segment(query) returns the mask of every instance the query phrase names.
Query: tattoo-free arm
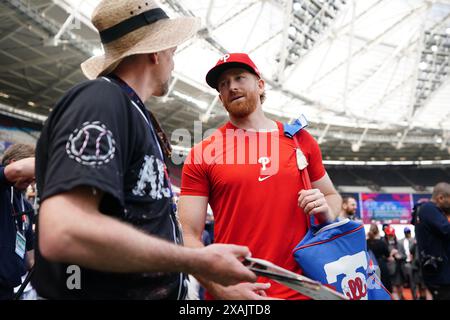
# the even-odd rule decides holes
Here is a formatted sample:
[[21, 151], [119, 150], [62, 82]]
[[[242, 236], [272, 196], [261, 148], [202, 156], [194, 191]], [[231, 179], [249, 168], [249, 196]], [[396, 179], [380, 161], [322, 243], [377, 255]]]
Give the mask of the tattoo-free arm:
[[184, 272], [192, 274], [202, 274], [207, 278], [225, 284], [232, 284], [242, 281], [254, 281], [257, 277], [239, 262], [238, 257], [248, 255], [248, 249], [240, 246], [215, 245], [207, 248], [195, 249], [182, 247], [146, 234], [130, 225], [100, 213], [98, 209], [102, 196], [101, 192], [93, 193], [92, 188], [86, 187], [79, 187], [69, 192], [56, 195], [46, 199], [42, 202], [39, 215], [39, 244], [42, 255], [50, 260], [74, 264], [101, 271], [114, 272]]
[[29, 158], [25, 158], [11, 163], [6, 166], [4, 172], [6, 178], [9, 182], [14, 183], [20, 180], [29, 180], [34, 179], [35, 173], [35, 160], [34, 156]]
[[338, 216], [342, 206], [342, 198], [336, 190], [331, 180], [326, 173], [321, 179], [311, 182], [312, 187], [320, 190], [323, 194], [330, 210], [326, 214], [325, 218], [330, 221], [334, 220]]

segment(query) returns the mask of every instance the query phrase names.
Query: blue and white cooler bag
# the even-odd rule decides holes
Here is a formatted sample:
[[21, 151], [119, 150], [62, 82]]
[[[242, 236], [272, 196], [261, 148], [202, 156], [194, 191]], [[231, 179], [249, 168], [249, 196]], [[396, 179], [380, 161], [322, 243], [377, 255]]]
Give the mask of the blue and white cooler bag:
[[305, 276], [318, 281], [324, 284], [343, 294], [352, 300], [391, 300], [391, 296], [382, 284], [375, 272], [373, 263], [367, 250], [365, 232], [363, 224], [347, 219], [338, 220], [333, 223], [319, 226], [311, 224], [309, 231], [296, 247], [293, 252], [295, 259], [302, 269]]

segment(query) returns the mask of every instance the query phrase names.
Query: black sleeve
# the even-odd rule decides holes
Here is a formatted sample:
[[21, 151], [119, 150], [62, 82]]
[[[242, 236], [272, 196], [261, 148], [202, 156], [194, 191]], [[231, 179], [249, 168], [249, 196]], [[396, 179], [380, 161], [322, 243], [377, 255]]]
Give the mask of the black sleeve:
[[97, 188], [117, 199], [120, 204], [124, 205], [123, 178], [127, 145], [129, 99], [118, 86], [98, 78], [70, 91], [58, 104], [52, 117], [48, 122], [48, 129], [42, 143], [47, 139], [48, 147], [47, 163], [43, 165], [45, 168], [44, 185], [40, 197], [41, 201], [53, 195], [67, 191], [79, 186], [89, 186]]
[[446, 240], [450, 240], [450, 223], [446, 217], [439, 211], [437, 207], [429, 205], [420, 209], [423, 209], [419, 211], [419, 215], [421, 220], [422, 221], [430, 226], [436, 234], [438, 234]]
[[11, 182], [8, 181], [5, 174], [5, 168], [4, 166], [0, 166], [0, 189], [3, 188], [10, 187], [12, 185]]

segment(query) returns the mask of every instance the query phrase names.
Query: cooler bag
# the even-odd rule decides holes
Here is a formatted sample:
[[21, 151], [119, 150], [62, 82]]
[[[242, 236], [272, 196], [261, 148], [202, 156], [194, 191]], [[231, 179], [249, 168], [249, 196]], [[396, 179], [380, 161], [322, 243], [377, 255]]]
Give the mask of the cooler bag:
[[[391, 300], [390, 294], [382, 284], [375, 272], [375, 266], [367, 250], [364, 224], [346, 219], [318, 225], [318, 220], [311, 215], [308, 222], [308, 232], [293, 251], [294, 258], [303, 271], [304, 275], [332, 288], [345, 295], [352, 300]], [[307, 167], [308, 163], [301, 149], [297, 133], [307, 126], [306, 118], [302, 117], [291, 124], [285, 125], [285, 135], [294, 139], [296, 146], [297, 163], [302, 181], [305, 189], [312, 189]]]
[[312, 225], [305, 236], [296, 247], [293, 252], [296, 261], [302, 269], [305, 276], [318, 281], [345, 295], [352, 300], [390, 300], [391, 297], [389, 293], [384, 287], [376, 274], [373, 262], [366, 248], [366, 240], [364, 227], [361, 223], [352, 221], [348, 219], [338, 220], [332, 223], [320, 226]]

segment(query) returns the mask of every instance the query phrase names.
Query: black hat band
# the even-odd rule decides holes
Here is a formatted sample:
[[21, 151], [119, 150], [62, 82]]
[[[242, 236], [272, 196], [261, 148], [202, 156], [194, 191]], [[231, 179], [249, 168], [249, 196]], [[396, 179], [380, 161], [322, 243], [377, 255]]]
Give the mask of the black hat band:
[[169, 19], [168, 15], [160, 8], [156, 8], [143, 12], [140, 14], [129, 18], [109, 28], [99, 32], [102, 44], [106, 44], [115, 40], [133, 31], [142, 27], [156, 22], [162, 19]]

